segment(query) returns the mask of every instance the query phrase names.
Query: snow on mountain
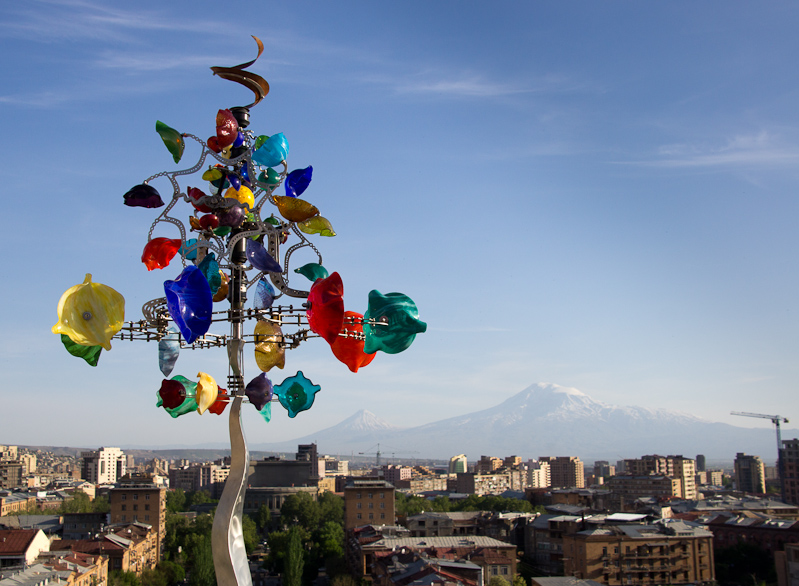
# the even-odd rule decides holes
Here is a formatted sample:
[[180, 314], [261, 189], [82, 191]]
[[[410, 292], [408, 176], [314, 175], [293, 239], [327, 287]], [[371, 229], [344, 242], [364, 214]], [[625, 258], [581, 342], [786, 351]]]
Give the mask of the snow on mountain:
[[[423, 458], [447, 458], [463, 452], [471, 459], [477, 459], [482, 455], [519, 455], [526, 459], [547, 456], [575, 455], [588, 462], [598, 459], [614, 460], [626, 457], [637, 457], [650, 453], [695, 455], [700, 452], [710, 459], [733, 460], [737, 451], [760, 455], [767, 463], [776, 458], [773, 432], [767, 429], [748, 429], [710, 421], [685, 413], [663, 409], [611, 405], [595, 400], [577, 389], [550, 383], [536, 383], [497, 405], [483, 410], [411, 428], [401, 429], [387, 423], [368, 411], [362, 410], [335, 426], [285, 444], [318, 441], [320, 451], [330, 453], [346, 453], [362, 451], [377, 443], [385, 443], [408, 452], [415, 451]], [[785, 430], [785, 437], [790, 437], [791, 430]]]

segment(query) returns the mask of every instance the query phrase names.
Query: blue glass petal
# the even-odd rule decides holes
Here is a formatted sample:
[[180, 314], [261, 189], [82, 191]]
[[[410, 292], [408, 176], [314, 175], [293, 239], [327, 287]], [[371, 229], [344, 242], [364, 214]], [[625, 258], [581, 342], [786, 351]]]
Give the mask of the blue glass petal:
[[168, 377], [171, 373], [179, 356], [180, 348], [178, 329], [174, 326], [169, 326], [168, 333], [158, 342], [158, 351], [159, 367], [165, 378]]
[[215, 254], [213, 252], [209, 252], [204, 258], [198, 266], [200, 270], [206, 278], [209, 284], [210, 289], [213, 295], [218, 291], [222, 283], [222, 278], [220, 272], [219, 265], [215, 258]]
[[315, 394], [322, 388], [318, 385], [315, 385], [303, 375], [302, 371], [298, 371], [297, 374], [284, 380], [281, 384], [275, 385], [273, 389], [283, 407], [288, 411], [289, 417], [294, 418], [297, 414], [310, 408], [313, 404], [315, 398]]
[[237, 191], [239, 190], [241, 186], [241, 182], [240, 178], [236, 175], [232, 173], [227, 176], [230, 183], [232, 187], [234, 187]]
[[247, 257], [253, 267], [260, 271], [269, 272], [274, 272], [281, 273], [282, 269], [278, 262], [268, 253], [263, 245], [259, 242], [247, 238], [246, 249]]
[[285, 185], [286, 195], [292, 197], [297, 197], [305, 191], [311, 182], [313, 170], [312, 166], [309, 166], [303, 169], [298, 169], [291, 172], [286, 177], [284, 185]]
[[234, 147], [238, 147], [242, 146], [243, 143], [244, 145], [244, 136], [240, 130], [237, 134], [236, 138], [234, 140], [233, 145]]
[[181, 246], [178, 252], [188, 260], [196, 260], [197, 256], [197, 250], [196, 248], [187, 253], [185, 252], [197, 243], [197, 238], [193, 238], [186, 241]]
[[252, 155], [252, 160], [257, 164], [266, 167], [273, 167], [279, 164], [286, 159], [289, 151], [289, 146], [286, 138], [282, 133], [278, 133], [268, 138]]
[[267, 403], [259, 412], [262, 417], [265, 421], [266, 423], [270, 423], [272, 413], [271, 412], [271, 403]]
[[264, 371], [248, 383], [245, 389], [245, 394], [259, 412], [271, 401], [273, 395], [272, 384]]
[[268, 282], [266, 278], [261, 278], [256, 287], [254, 299], [254, 309], [267, 309], [272, 306], [276, 293], [272, 285]]
[[251, 178], [252, 174], [250, 172], [250, 165], [248, 161], [245, 161], [240, 170], [240, 173], [243, 181], [249, 186], [251, 186], [252, 182]]
[[187, 343], [191, 344], [198, 338], [204, 335], [210, 327], [212, 315], [212, 294], [207, 280], [200, 270], [195, 266], [187, 266], [175, 281], [168, 280], [163, 283], [170, 315], [180, 330]]

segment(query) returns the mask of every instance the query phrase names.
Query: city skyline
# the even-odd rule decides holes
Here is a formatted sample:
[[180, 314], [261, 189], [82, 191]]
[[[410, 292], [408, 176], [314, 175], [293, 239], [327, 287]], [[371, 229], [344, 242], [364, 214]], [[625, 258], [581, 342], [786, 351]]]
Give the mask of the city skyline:
[[[289, 137], [289, 169], [315, 166], [308, 196], [333, 224], [338, 236], [318, 242], [326, 267], [342, 273], [347, 310], [364, 311], [369, 290], [400, 291], [414, 299], [428, 328], [404, 354], [378, 358], [354, 375], [318, 339], [287, 354], [286, 369], [269, 374], [277, 382], [301, 370], [322, 388], [314, 408], [292, 420], [277, 406], [268, 425], [251, 408], [245, 409], [245, 431], [250, 443], [281, 442], [335, 425], [363, 407], [396, 425], [429, 423], [499, 403], [536, 382], [550, 382], [578, 389], [609, 404], [672, 409], [743, 427], [770, 428], [770, 422], [730, 416], [731, 410], [796, 416], [797, 294], [796, 169], [799, 127], [794, 105], [799, 82], [792, 66], [798, 8], [791, 6], [756, 7], [738, 2], [550, 6], [509, 3], [490, 11], [467, 3], [295, 7], [260, 2], [241, 15], [208, 3], [138, 3], [136, 9], [80, 0], [42, 0], [0, 7], [3, 79], [0, 107], [5, 122], [8, 202], [6, 233], [14, 247], [6, 262], [8, 291], [2, 310], [4, 390], [0, 442], [28, 445], [161, 445], [227, 441], [227, 421], [210, 414], [171, 418], [154, 406], [161, 379], [154, 344], [115, 341], [95, 369], [70, 356], [51, 332], [59, 296], [87, 273], [126, 296], [126, 319], [139, 319], [144, 302], [163, 295], [162, 282], [177, 277], [179, 263], [148, 273], [139, 259], [154, 214], [122, 206], [122, 194], [149, 175], [177, 168], [154, 130], [155, 120], [202, 137], [212, 135], [216, 110], [247, 102], [246, 90], [212, 76], [209, 67], [239, 64], [254, 57], [253, 34], [267, 47], [252, 70], [268, 80], [272, 92], [251, 112], [252, 130]], [[174, 373], [193, 378], [201, 369], [223, 382], [227, 373], [224, 352], [182, 352]], [[247, 347], [245, 379], [259, 373]], [[189, 144], [184, 161], [196, 160]]]

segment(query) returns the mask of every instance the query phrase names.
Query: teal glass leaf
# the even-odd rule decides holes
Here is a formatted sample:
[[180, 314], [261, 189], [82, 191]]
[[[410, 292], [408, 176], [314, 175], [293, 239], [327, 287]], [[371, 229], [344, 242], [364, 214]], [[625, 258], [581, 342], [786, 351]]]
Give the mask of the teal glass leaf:
[[162, 139], [166, 147], [173, 156], [174, 162], [178, 163], [182, 157], [184, 151], [185, 145], [182, 135], [178, 131], [159, 121], [156, 121], [156, 130]]
[[268, 403], [258, 412], [267, 424], [271, 421], [271, 403]]
[[315, 394], [322, 388], [318, 385], [315, 385], [303, 375], [302, 371], [298, 371], [296, 375], [288, 378], [278, 385], [275, 385], [273, 389], [275, 395], [277, 395], [282, 406], [287, 410], [289, 417], [294, 418], [297, 414], [310, 408], [313, 404], [315, 398]]
[[198, 267], [205, 277], [213, 295], [217, 292], [221, 286], [222, 282], [222, 278], [220, 272], [219, 265], [215, 258], [215, 254], [209, 251], [198, 266]]
[[[389, 354], [393, 354], [401, 352], [408, 348], [414, 340], [417, 333], [422, 333], [426, 331], [427, 324], [418, 318], [418, 310], [414, 302], [407, 296], [401, 293], [394, 293], [382, 294], [376, 290], [372, 290], [369, 294], [368, 308], [364, 315], [363, 331], [366, 337], [364, 351], [369, 354], [379, 350]], [[381, 323], [373, 324], [368, 323], [370, 319]]]
[[329, 272], [319, 263], [309, 263], [296, 269], [295, 272], [304, 276], [313, 282], [320, 278], [324, 279], [329, 276]]

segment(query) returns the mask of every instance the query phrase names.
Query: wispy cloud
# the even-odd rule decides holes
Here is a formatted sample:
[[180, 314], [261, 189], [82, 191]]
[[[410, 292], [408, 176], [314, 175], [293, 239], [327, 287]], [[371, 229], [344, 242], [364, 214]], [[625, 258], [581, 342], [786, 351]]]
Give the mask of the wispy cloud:
[[555, 93], [584, 90], [585, 86], [562, 76], [547, 76], [532, 80], [501, 80], [491, 79], [482, 74], [468, 71], [455, 74], [431, 70], [407, 74], [385, 75], [370, 75], [362, 77], [361, 82], [388, 87], [397, 94], [412, 94], [435, 97], [494, 98], [530, 94]]
[[32, 2], [6, 7], [7, 12], [14, 12], [13, 18], [7, 17], [0, 20], [0, 35], [49, 42], [66, 39], [77, 40], [135, 40], [131, 33], [145, 31], [172, 30], [211, 33], [219, 31], [219, 24], [211, 19], [199, 20], [185, 17], [178, 18], [176, 13], [140, 9], [128, 9], [105, 5], [83, 0], [37, 0]]
[[799, 145], [787, 143], [765, 131], [754, 134], [737, 135], [716, 146], [697, 144], [673, 144], [661, 146], [656, 154], [647, 160], [631, 161], [616, 161], [620, 164], [669, 168], [707, 168], [731, 166], [779, 166], [796, 165], [799, 160]]

